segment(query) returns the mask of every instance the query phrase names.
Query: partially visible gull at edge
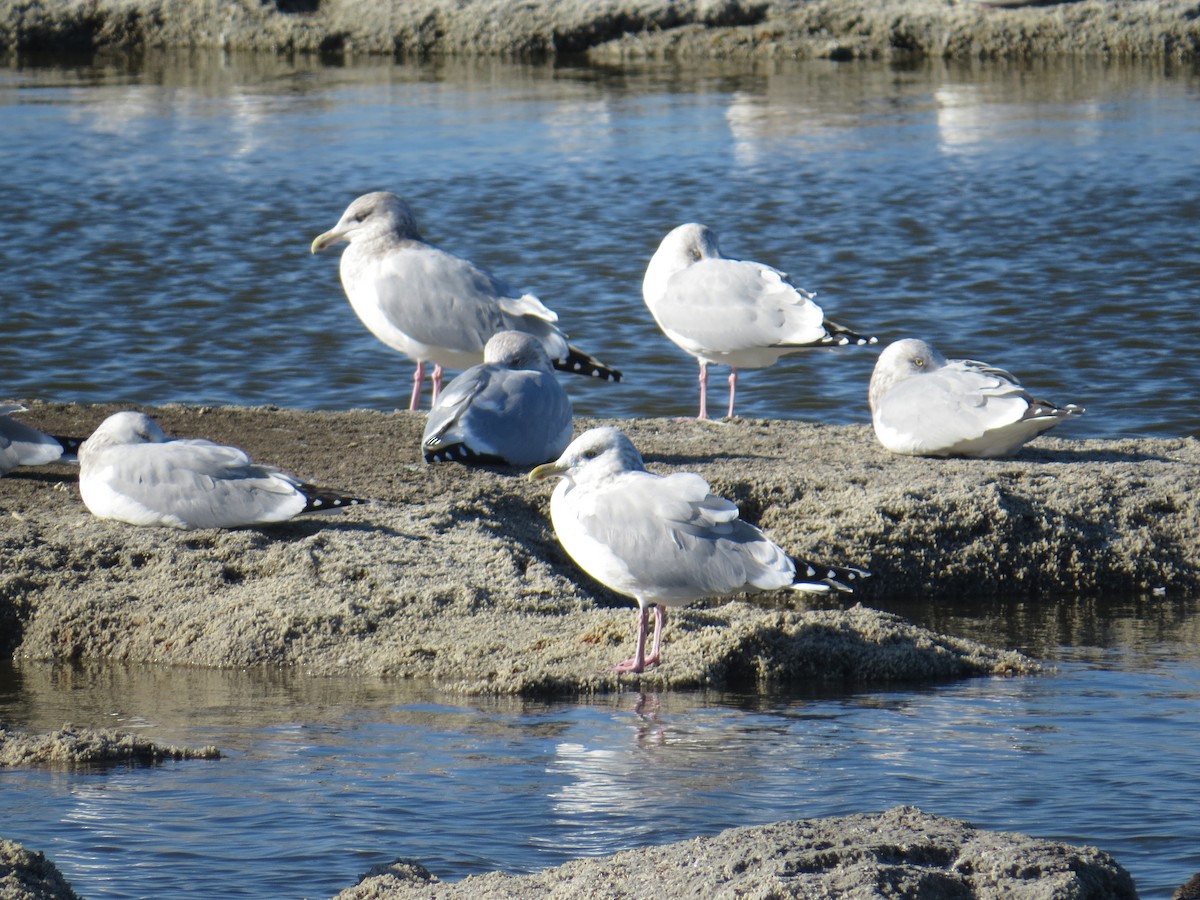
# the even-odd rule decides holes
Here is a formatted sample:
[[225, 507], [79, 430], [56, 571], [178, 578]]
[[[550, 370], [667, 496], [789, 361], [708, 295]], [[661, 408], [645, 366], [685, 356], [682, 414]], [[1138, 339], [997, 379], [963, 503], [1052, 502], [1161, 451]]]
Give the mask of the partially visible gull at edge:
[[59, 460], [66, 454], [73, 454], [77, 446], [75, 441], [46, 434], [11, 417], [12, 414], [26, 411], [26, 407], [18, 403], [0, 401], [0, 476], [7, 474], [17, 467], [45, 465]]
[[540, 342], [530, 334], [503, 330], [489, 339], [484, 350], [484, 363], [470, 368], [456, 377], [442, 393], [429, 416], [422, 440], [425, 461], [455, 461], [467, 463], [530, 466], [557, 458], [570, 442], [573, 432], [572, 404], [555, 375], [550, 360]]
[[[528, 476], [534, 482], [553, 477], [561, 478], [551, 496], [550, 511], [554, 530], [564, 549], [583, 570], [609, 588], [639, 603], [635, 655], [614, 666], [617, 673], [638, 673], [660, 663], [667, 606], [683, 606], [700, 599], [726, 597], [737, 593], [785, 589], [813, 592], [844, 590], [867, 573], [853, 568], [818, 566], [791, 558], [756, 527], [740, 519], [737, 504], [713, 494], [705, 479], [694, 473], [677, 473], [662, 477], [646, 470], [641, 455], [624, 433], [610, 426], [590, 429], [575, 440], [556, 462], [537, 467]], [[654, 606], [655, 626], [651, 649], [646, 651], [649, 607]]]
[[1085, 411], [1074, 403], [1061, 406], [1036, 398], [1009, 372], [975, 360], [947, 359], [927, 342], [908, 338], [889, 345], [879, 356], [870, 382], [869, 399], [875, 433], [881, 444], [893, 453], [924, 456], [1004, 457], [1045, 431]]
[[201, 439], [168, 439], [158, 423], [143, 413], [127, 411], [108, 416], [79, 449], [81, 497], [89, 510], [98, 517], [143, 526], [166, 526], [183, 529], [226, 528], [281, 522], [304, 512], [329, 510], [366, 502], [338, 491], [313, 487], [271, 466], [254, 464], [243, 450]]
[[875, 343], [877, 338], [861, 335], [827, 319], [811, 293], [793, 285], [786, 274], [762, 263], [722, 257], [715, 232], [702, 224], [688, 223], [669, 231], [648, 264], [643, 281], [643, 299], [665, 336], [699, 361], [700, 403], [698, 418], [707, 419], [708, 364], [730, 365], [728, 417], [733, 418], [738, 369], [772, 366], [783, 355], [813, 348]]
[[500, 280], [472, 263], [423, 241], [411, 210], [405, 200], [390, 192], [374, 192], [359, 197], [350, 204], [335, 227], [314, 239], [310, 248], [314, 254], [341, 240], [349, 243], [340, 260], [340, 275], [347, 298], [364, 325], [384, 344], [417, 361], [409, 410], [418, 410], [426, 363], [433, 362], [433, 402], [440, 394], [444, 368], [463, 369], [482, 362], [484, 345], [491, 336], [502, 330], [523, 331], [539, 338], [557, 369], [619, 382], [622, 374], [568, 343], [566, 335], [555, 325], [559, 316], [531, 294], [519, 295]]

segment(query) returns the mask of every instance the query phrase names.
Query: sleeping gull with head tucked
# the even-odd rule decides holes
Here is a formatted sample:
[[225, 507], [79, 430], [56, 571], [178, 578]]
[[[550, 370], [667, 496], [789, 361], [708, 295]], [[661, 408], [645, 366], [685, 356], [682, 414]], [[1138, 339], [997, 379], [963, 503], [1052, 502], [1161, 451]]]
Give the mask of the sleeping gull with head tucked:
[[425, 242], [419, 234], [412, 211], [404, 200], [391, 192], [374, 192], [359, 197], [350, 204], [335, 227], [317, 237], [310, 246], [313, 254], [341, 240], [350, 244], [341, 256], [340, 273], [345, 293], [363, 324], [383, 343], [417, 361], [409, 410], [418, 410], [426, 362], [433, 362], [433, 402], [441, 391], [443, 368], [463, 369], [481, 362], [486, 341], [501, 329], [530, 333], [540, 340], [557, 369], [617, 381], [622, 374], [567, 343], [566, 335], [556, 326], [557, 315], [532, 294], [519, 295], [499, 279], [474, 264]]
[[157, 422], [145, 414], [126, 410], [108, 417], [80, 447], [80, 490], [84, 503], [95, 516], [140, 525], [168, 526], [182, 529], [238, 527], [284, 521], [302, 512], [328, 510], [366, 502], [339, 492], [311, 486], [271, 466], [254, 464], [243, 450], [200, 439], [169, 440]]
[[648, 264], [643, 283], [644, 302], [667, 337], [699, 361], [700, 403], [698, 418], [707, 419], [707, 368], [709, 364], [730, 365], [728, 417], [733, 418], [738, 369], [771, 367], [782, 355], [816, 347], [876, 343], [876, 338], [863, 336], [826, 319], [810, 293], [793, 285], [786, 274], [761, 263], [722, 257], [714, 231], [703, 225], [689, 222], [668, 232]]
[[44, 433], [10, 417], [14, 413], [26, 411], [26, 406], [13, 402], [0, 402], [0, 477], [18, 467], [43, 465], [59, 460], [63, 455], [65, 447], [64, 440]]
[[[693, 473], [677, 473], [664, 477], [648, 472], [638, 451], [626, 436], [614, 427], [593, 428], [574, 440], [557, 461], [536, 467], [528, 477], [537, 482], [553, 476], [561, 479], [551, 495], [550, 511], [554, 530], [564, 549], [583, 570], [612, 590], [636, 600], [639, 606], [635, 654], [613, 668], [617, 673], [638, 673], [659, 663], [667, 606], [682, 606], [699, 599], [727, 597], [736, 593], [785, 589], [813, 592], [852, 589], [847, 585], [867, 574], [854, 568], [822, 567], [793, 559], [754, 526], [740, 519], [737, 505], [712, 493], [705, 479]], [[654, 606], [655, 626], [651, 649], [646, 653], [649, 607]]]
[[423, 452], [427, 462], [451, 460], [467, 463], [530, 466], [557, 458], [570, 442], [574, 428], [571, 402], [554, 374], [550, 360], [540, 342], [532, 335], [504, 330], [491, 337], [484, 348], [484, 363], [471, 367], [451, 381], [430, 412], [423, 437]]
[[869, 400], [875, 432], [882, 446], [895, 453], [924, 456], [1000, 457], [1010, 455], [1033, 438], [1064, 420], [1084, 413], [1084, 409], [1072, 403], [1061, 407], [1032, 396], [1011, 373], [974, 360], [948, 360], [924, 340], [906, 339], [890, 344], [879, 356], [870, 382]]

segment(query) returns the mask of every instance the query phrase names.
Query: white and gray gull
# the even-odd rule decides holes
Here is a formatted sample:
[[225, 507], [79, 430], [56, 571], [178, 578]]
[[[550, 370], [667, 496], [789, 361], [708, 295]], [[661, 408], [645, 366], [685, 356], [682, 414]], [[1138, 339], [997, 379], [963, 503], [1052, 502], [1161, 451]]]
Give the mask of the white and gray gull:
[[707, 419], [708, 364], [730, 365], [728, 417], [733, 418], [738, 369], [772, 366], [781, 356], [813, 348], [876, 343], [876, 338], [861, 335], [827, 319], [811, 293], [792, 284], [785, 273], [758, 262], [722, 257], [715, 232], [702, 224], [690, 223], [673, 228], [664, 238], [647, 266], [643, 283], [643, 299], [665, 336], [699, 361], [700, 404], [698, 418]]
[[875, 433], [880, 443], [893, 453], [923, 456], [1006, 457], [1046, 430], [1085, 411], [1074, 403], [1061, 406], [1036, 398], [1009, 372], [975, 360], [947, 359], [926, 341], [906, 339], [891, 343], [880, 355], [870, 381], [869, 400]]
[[201, 439], [168, 439], [159, 424], [144, 413], [125, 411], [108, 416], [79, 449], [81, 497], [87, 507], [95, 516], [142, 526], [168, 526], [182, 529], [228, 528], [280, 522], [304, 512], [329, 510], [366, 502], [340, 492], [312, 486], [273, 467], [253, 463], [243, 450]]
[[484, 348], [484, 363], [468, 368], [449, 383], [430, 412], [422, 440], [425, 461], [456, 461], [468, 464], [498, 464], [530, 466], [556, 459], [570, 442], [573, 434], [572, 403], [553, 372], [550, 360], [540, 342], [530, 334], [504, 330], [491, 337]]
[[[758, 528], [740, 519], [737, 504], [713, 494], [707, 482], [695, 473], [679, 473], [661, 477], [646, 470], [640, 454], [625, 434], [612, 427], [593, 428], [574, 440], [557, 461], [536, 467], [529, 476], [532, 481], [560, 478], [551, 496], [550, 511], [554, 531], [566, 552], [589, 575], [616, 592], [635, 599], [639, 606], [634, 656], [615, 665], [617, 673], [638, 673], [659, 663], [667, 606], [682, 606], [704, 598], [723, 598], [739, 593], [785, 589], [813, 592], [851, 589], [850, 584], [868, 574], [855, 568], [819, 566], [792, 558]], [[649, 607], [655, 610], [655, 628], [650, 651], [646, 650]]]
[[621, 373], [569, 344], [566, 335], [555, 325], [559, 316], [531, 294], [518, 294], [501, 280], [471, 262], [423, 241], [413, 214], [405, 200], [390, 192], [374, 192], [358, 197], [348, 206], [335, 227], [314, 239], [310, 248], [314, 254], [341, 240], [349, 243], [340, 260], [340, 276], [348, 301], [365, 326], [386, 345], [412, 358], [417, 364], [409, 409], [418, 410], [427, 361], [433, 363], [433, 401], [440, 394], [444, 368], [463, 369], [482, 362], [484, 346], [491, 336], [502, 330], [522, 331], [538, 338], [557, 369], [619, 382]]

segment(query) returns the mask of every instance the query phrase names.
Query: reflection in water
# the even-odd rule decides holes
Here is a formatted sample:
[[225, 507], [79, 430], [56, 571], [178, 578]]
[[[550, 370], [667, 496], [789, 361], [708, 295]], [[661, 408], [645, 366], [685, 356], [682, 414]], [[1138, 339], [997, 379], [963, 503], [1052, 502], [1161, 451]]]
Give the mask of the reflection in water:
[[[365, 333], [344, 302], [331, 260], [309, 258], [307, 244], [354, 195], [383, 187], [406, 195], [430, 239], [485, 266], [552, 305], [573, 337], [628, 372], [626, 384], [571, 386], [579, 414], [609, 416], [688, 414], [694, 395], [694, 374], [656, 328], [640, 299], [645, 265], [662, 235], [683, 221], [701, 221], [716, 229], [730, 255], [760, 259], [795, 275], [833, 315], [890, 339], [920, 335], [956, 356], [997, 359], [1052, 395], [1075, 398], [1090, 409], [1071, 435], [1180, 434], [1200, 429], [1183, 358], [1200, 352], [1200, 330], [1191, 311], [1200, 265], [1192, 235], [1199, 210], [1189, 202], [1197, 126], [1194, 72], [1070, 61], [1057, 65], [894, 66], [819, 62], [755, 66], [589, 68], [453, 61], [422, 67], [369, 59], [341, 68], [304, 58], [150, 53], [142, 60], [0, 70], [0, 120], [10, 172], [38, 171], [39, 180], [0, 178], [0, 202], [21, 211], [0, 246], [8, 313], [0, 332], [17, 353], [0, 360], [0, 382], [9, 394], [53, 399], [395, 408], [412, 368]], [[866, 423], [866, 391], [874, 350], [794, 356], [770, 371], [746, 373], [741, 401], [746, 415]], [[1111, 366], [1113, 355], [1137, 358], [1137, 366]]]

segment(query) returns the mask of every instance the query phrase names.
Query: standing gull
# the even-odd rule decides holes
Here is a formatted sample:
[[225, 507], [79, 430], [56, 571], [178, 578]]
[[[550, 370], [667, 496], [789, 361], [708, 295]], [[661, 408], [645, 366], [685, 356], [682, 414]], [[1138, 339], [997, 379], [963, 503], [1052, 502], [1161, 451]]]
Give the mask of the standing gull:
[[814, 295], [791, 284], [786, 274], [759, 262], [728, 259], [721, 256], [715, 232], [703, 225], [689, 222], [668, 233], [649, 262], [643, 282], [644, 300], [664, 334], [699, 362], [700, 404], [698, 418], [707, 419], [708, 364], [730, 365], [728, 417], [733, 418], [738, 368], [764, 368], [774, 364], [780, 356], [815, 347], [876, 343], [876, 338], [862, 336], [826, 319], [820, 307], [812, 301]]
[[1084, 413], [1084, 409], [1072, 403], [1062, 407], [1035, 398], [1007, 371], [972, 360], [948, 360], [929, 344], [913, 338], [893, 342], [880, 355], [870, 381], [869, 400], [875, 432], [883, 447], [898, 454], [936, 456], [1000, 457], [1009, 455], [1042, 432], [1068, 418]]
[[66, 440], [43, 433], [12, 418], [11, 414], [26, 411], [26, 407], [14, 402], [0, 402], [0, 477], [20, 466], [34, 466], [47, 464], [58, 460], [63, 456]]
[[302, 512], [327, 510], [365, 502], [338, 492], [311, 486], [270, 466], [254, 464], [243, 450], [200, 439], [168, 439], [156, 421], [141, 413], [127, 411], [108, 416], [80, 448], [80, 490], [84, 503], [95, 516], [140, 525], [168, 526], [182, 529], [227, 528], [285, 521]]
[[383, 343], [417, 361], [410, 410], [418, 410], [426, 362], [433, 361], [433, 402], [440, 394], [444, 367], [464, 369], [481, 361], [486, 341], [501, 329], [530, 333], [541, 341], [556, 369], [618, 381], [622, 374], [568, 344], [566, 336], [556, 325], [557, 315], [532, 294], [519, 295], [497, 278], [466, 260], [422, 241], [411, 209], [403, 199], [387, 191], [362, 195], [350, 204], [335, 227], [312, 241], [313, 254], [341, 240], [349, 243], [340, 260], [341, 281], [351, 305], [364, 324]]
[[573, 431], [572, 404], [554, 374], [550, 360], [540, 342], [530, 334], [504, 330], [491, 337], [484, 348], [484, 363], [471, 367], [452, 380], [431, 410], [423, 436], [423, 450], [426, 461], [451, 460], [472, 463], [529, 466], [557, 458], [571, 441]]
[[[867, 574], [857, 569], [821, 567], [792, 559], [756, 527], [740, 519], [737, 505], [713, 494], [704, 479], [693, 473], [677, 473], [664, 477], [648, 472], [638, 451], [625, 435], [612, 426], [590, 429], [574, 441], [556, 462], [536, 467], [529, 476], [533, 482], [556, 476], [562, 479], [552, 493], [550, 508], [552, 523], [561, 545], [582, 569], [614, 591], [635, 599], [639, 605], [635, 656], [616, 665], [613, 671], [637, 673], [660, 663], [661, 641], [667, 606], [682, 606], [703, 598], [719, 598], [742, 592], [788, 588], [808, 592], [851, 589], [845, 584]], [[646, 654], [649, 606], [655, 609], [655, 627], [651, 650]]]

